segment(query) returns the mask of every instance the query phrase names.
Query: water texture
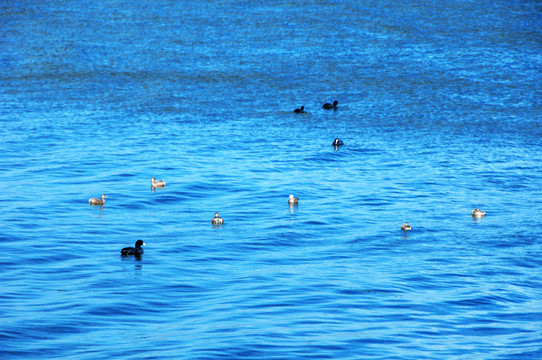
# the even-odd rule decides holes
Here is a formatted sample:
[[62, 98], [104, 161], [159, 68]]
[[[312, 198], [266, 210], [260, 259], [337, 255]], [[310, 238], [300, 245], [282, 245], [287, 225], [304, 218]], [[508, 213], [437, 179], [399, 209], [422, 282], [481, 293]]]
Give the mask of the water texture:
[[[542, 5], [537, 1], [326, 1], [270, 2], [218, 1], [30, 1], [0, 2], [0, 181], [3, 210], [0, 214], [0, 358], [13, 359], [542, 359]], [[146, 241], [142, 258], [121, 258], [120, 249], [139, 239]], [[105, 206], [88, 206], [88, 198], [107, 194]], [[151, 189], [150, 177], [166, 180], [166, 188]], [[488, 213], [484, 219], [474, 219], [469, 215], [476, 206]], [[216, 228], [210, 221], [216, 211], [226, 220]], [[339, 100], [337, 110], [323, 110], [322, 103]], [[286, 204], [290, 193], [300, 198], [297, 207]], [[406, 234], [398, 228], [407, 220], [414, 229]], [[331, 144], [337, 136], [346, 144], [336, 150]], [[304, 105], [306, 113], [294, 115], [293, 110]]]

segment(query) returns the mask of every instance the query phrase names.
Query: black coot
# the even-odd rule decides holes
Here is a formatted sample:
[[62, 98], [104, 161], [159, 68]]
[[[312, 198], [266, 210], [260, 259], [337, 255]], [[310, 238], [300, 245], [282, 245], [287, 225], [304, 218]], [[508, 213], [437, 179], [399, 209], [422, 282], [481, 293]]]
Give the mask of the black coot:
[[146, 245], [142, 240], [137, 240], [135, 244], [135, 247], [126, 247], [121, 250], [121, 256], [136, 255], [140, 255], [144, 253], [144, 251], [141, 247], [141, 246]]
[[332, 103], [334, 104], [326, 103], [321, 107], [327, 110], [332, 109], [336, 109], [338, 104], [338, 101], [336, 100]]

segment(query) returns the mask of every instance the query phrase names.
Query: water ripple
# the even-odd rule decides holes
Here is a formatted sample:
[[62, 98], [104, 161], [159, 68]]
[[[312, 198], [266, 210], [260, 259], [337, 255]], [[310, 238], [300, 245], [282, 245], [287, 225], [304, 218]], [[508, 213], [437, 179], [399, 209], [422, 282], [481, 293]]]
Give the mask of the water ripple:
[[[119, 5], [100, 2], [7, 2], [0, 13], [3, 26], [0, 120], [2, 185], [1, 244], [2, 359], [99, 358], [130, 359], [287, 359], [507, 359], [540, 358], [541, 223], [540, 41], [539, 10], [532, 2], [467, 3], [363, 2], [244, 3], [136, 1]], [[119, 256], [121, 248], [133, 245], [137, 238], [147, 242], [140, 258]], [[89, 206], [88, 198], [107, 194], [105, 206]], [[166, 179], [166, 188], [150, 189], [150, 177]], [[484, 219], [473, 219], [469, 212], [477, 206], [488, 213]], [[226, 221], [221, 227], [210, 224], [216, 210]], [[323, 102], [340, 101], [336, 111], [323, 110]], [[297, 207], [286, 204], [290, 193], [300, 198]], [[346, 144], [337, 150], [330, 144], [338, 136]], [[407, 220], [414, 228], [407, 233], [398, 228]], [[306, 114], [291, 112], [303, 104]]]

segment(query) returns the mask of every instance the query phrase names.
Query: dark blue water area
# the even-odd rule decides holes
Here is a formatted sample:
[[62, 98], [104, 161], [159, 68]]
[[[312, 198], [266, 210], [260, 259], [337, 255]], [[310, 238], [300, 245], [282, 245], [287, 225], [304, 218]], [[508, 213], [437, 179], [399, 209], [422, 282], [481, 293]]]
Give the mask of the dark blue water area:
[[[201, 1], [29, 1], [0, 3], [0, 180], [3, 209], [0, 213], [0, 358], [5, 359], [486, 359], [538, 359], [542, 357], [542, 45], [542, 5], [536, 1], [403, 1], [313, 1], [285, 2]], [[140, 239], [146, 243], [142, 257], [120, 257], [120, 250]], [[88, 198], [107, 195], [104, 206], [90, 206]], [[151, 177], [166, 180], [165, 188], [151, 188]], [[487, 213], [482, 219], [470, 217], [476, 206]], [[215, 211], [225, 220], [223, 225], [211, 225]], [[338, 109], [324, 110], [322, 104], [338, 100]], [[290, 193], [300, 198], [297, 206], [287, 204]], [[406, 220], [414, 229], [405, 233], [399, 228]], [[339, 148], [331, 146], [336, 137], [345, 143]], [[306, 113], [292, 113], [303, 105]]]

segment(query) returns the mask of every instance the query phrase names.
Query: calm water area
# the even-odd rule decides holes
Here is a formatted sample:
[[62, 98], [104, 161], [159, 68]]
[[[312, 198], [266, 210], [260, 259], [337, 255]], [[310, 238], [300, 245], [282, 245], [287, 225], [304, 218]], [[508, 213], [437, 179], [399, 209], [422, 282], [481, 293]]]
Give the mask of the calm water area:
[[[542, 359], [542, 5], [541, 1], [402, 0], [286, 1], [0, 0], [0, 201], [0, 359], [376, 359]], [[138, 238], [146, 243], [142, 257], [120, 257], [121, 248], [133, 245]], [[88, 198], [108, 195], [103, 206], [89, 206]], [[164, 188], [151, 189], [151, 176], [167, 181]], [[222, 226], [210, 224], [215, 211], [225, 220]], [[483, 219], [470, 217], [474, 207], [487, 212]], [[324, 110], [322, 104], [338, 100], [337, 109]], [[300, 198], [297, 206], [287, 204], [290, 193]], [[399, 229], [405, 221], [414, 228], [406, 233]], [[337, 149], [331, 145], [336, 137], [345, 143]], [[306, 113], [292, 112], [303, 105]]]

